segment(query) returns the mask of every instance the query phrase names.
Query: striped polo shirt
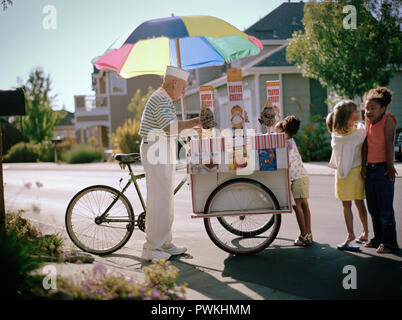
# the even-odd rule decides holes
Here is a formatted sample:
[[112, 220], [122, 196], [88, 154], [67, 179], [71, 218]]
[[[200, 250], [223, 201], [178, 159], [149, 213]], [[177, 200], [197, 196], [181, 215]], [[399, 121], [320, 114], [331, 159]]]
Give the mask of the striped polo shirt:
[[154, 92], [149, 99], [146, 104], [142, 115], [139, 133], [145, 139], [151, 131], [156, 135], [166, 135], [164, 129], [168, 127], [172, 123], [178, 121], [175, 108], [171, 99], [165, 90], [161, 87]]

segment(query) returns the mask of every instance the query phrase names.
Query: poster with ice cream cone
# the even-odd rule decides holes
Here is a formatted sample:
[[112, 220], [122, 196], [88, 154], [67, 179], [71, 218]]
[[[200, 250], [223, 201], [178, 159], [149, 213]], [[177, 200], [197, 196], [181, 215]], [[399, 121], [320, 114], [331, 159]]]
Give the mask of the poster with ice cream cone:
[[281, 93], [281, 82], [280, 80], [277, 80], [273, 81], [266, 81], [267, 99], [269, 98], [271, 102], [275, 112], [275, 118], [276, 122], [282, 119], [283, 112], [282, 108]]
[[250, 110], [246, 110], [244, 106], [243, 99], [243, 91], [242, 74], [241, 69], [233, 68], [227, 70], [227, 79], [228, 101], [228, 105], [224, 113], [224, 119], [222, 119], [221, 127], [224, 129], [241, 130], [249, 128], [251, 124], [248, 118], [249, 113], [250, 115]]

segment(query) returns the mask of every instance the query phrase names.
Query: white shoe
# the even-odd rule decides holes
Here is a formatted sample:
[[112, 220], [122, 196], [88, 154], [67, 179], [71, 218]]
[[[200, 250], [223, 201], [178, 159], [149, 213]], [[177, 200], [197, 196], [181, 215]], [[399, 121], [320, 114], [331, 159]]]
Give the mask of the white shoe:
[[167, 253], [171, 255], [179, 255], [185, 253], [187, 250], [187, 248], [183, 247], [178, 247], [173, 244], [168, 245], [170, 246], [162, 246], [162, 250]]
[[308, 245], [307, 235], [303, 237], [303, 236], [300, 235], [294, 242], [294, 245], [297, 246], [303, 246], [303, 247]]
[[167, 252], [161, 250], [143, 249], [141, 257], [146, 260], [150, 261], [155, 259], [158, 260], [164, 259], [167, 260], [171, 257], [171, 254]]

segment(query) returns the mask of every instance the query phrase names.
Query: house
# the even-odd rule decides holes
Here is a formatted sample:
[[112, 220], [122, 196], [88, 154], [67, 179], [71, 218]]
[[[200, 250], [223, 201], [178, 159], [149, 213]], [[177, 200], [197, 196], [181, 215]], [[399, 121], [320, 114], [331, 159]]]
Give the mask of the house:
[[67, 139], [71, 141], [76, 141], [74, 122], [74, 113], [64, 110], [66, 114], [65, 118], [64, 118], [55, 126], [54, 131], [54, 137], [58, 136], [64, 139]]
[[[285, 2], [244, 31], [246, 33], [260, 39], [264, 47], [258, 55], [240, 59], [231, 63], [231, 67], [242, 68], [244, 106], [250, 108], [252, 114], [248, 116], [252, 127], [261, 131], [261, 127], [257, 120], [266, 100], [266, 81], [273, 80], [280, 80], [282, 85], [282, 116], [293, 114], [299, 117], [304, 125], [308, 123], [312, 115], [316, 114], [327, 115], [328, 111], [327, 99], [332, 94], [316, 80], [303, 77], [296, 66], [286, 61], [286, 53], [287, 39], [291, 38], [294, 31], [305, 30], [302, 23], [304, 2]], [[215, 102], [215, 114], [218, 121], [226, 113], [225, 109], [228, 105], [226, 66], [209, 67], [192, 70], [190, 78], [193, 82], [187, 88], [184, 100], [188, 119], [199, 114], [200, 105], [199, 100], [199, 85], [214, 87]], [[389, 108], [390, 112], [394, 113], [398, 118], [398, 127], [402, 127], [402, 69], [391, 80], [388, 86], [394, 93], [393, 101]], [[176, 103], [177, 113], [181, 114], [180, 103]], [[298, 103], [293, 102], [292, 98], [296, 98]], [[303, 107], [300, 111], [299, 104]]]
[[90, 137], [95, 137], [99, 145], [106, 148], [111, 147], [110, 134], [116, 131], [117, 127], [123, 124], [126, 119], [133, 117], [133, 113], [128, 110], [128, 106], [135, 92], [139, 89], [145, 94], [148, 90], [148, 87], [156, 88], [160, 86], [162, 82], [162, 77], [155, 75], [148, 75], [127, 79], [120, 78], [114, 71], [106, 70], [97, 70], [95, 67], [92, 76], [92, 88], [95, 94], [93, 95], [78, 95], [74, 97], [75, 103], [75, 133], [78, 143], [87, 143]]
[[[304, 2], [285, 2], [244, 31], [248, 34], [260, 39], [264, 47], [258, 55], [244, 58], [234, 61], [229, 65], [205, 67], [191, 70], [187, 88], [184, 99], [187, 119], [198, 116], [200, 111], [199, 86], [212, 86], [214, 90], [214, 96], [215, 114], [218, 121], [226, 114], [228, 106], [227, 81], [226, 71], [230, 67], [242, 69], [244, 106], [252, 112], [249, 116], [250, 126], [258, 131], [262, 129], [257, 120], [266, 100], [266, 81], [275, 80], [280, 80], [282, 85], [281, 98], [282, 116], [293, 114], [300, 118], [303, 126], [308, 123], [312, 115], [316, 114], [327, 115], [328, 111], [327, 99], [332, 97], [331, 93], [316, 80], [303, 77], [296, 66], [286, 61], [286, 47], [295, 30], [305, 30], [302, 23]], [[75, 96], [75, 130], [78, 143], [86, 143], [91, 136], [96, 138], [99, 144], [105, 147], [110, 147], [109, 135], [128, 118], [134, 116], [127, 108], [133, 95], [139, 87], [144, 94], [149, 86], [156, 88], [162, 84], [162, 77], [154, 75], [148, 75], [125, 80], [117, 76], [116, 72], [103, 69], [99, 71], [95, 67], [92, 75], [93, 89], [96, 94], [89, 96]], [[395, 74], [388, 86], [394, 93], [393, 102], [388, 109], [398, 117], [398, 128], [402, 128], [402, 69]], [[178, 117], [181, 118], [181, 102], [176, 100], [175, 104]], [[300, 104], [303, 108], [299, 109]]]

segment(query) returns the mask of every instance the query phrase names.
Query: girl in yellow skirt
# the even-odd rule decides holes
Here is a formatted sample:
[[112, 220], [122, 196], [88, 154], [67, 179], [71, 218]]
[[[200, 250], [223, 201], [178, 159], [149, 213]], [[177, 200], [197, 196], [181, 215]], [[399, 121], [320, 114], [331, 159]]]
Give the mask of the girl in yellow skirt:
[[[361, 122], [361, 113], [356, 104], [350, 100], [344, 100], [336, 104], [335, 108], [327, 117], [327, 125], [328, 129], [331, 134], [331, 145], [333, 149], [329, 167], [336, 169], [335, 180], [335, 197], [342, 201], [344, 216], [348, 234], [347, 238], [342, 244], [338, 245], [338, 249], [349, 251], [360, 251], [359, 247], [354, 246], [350, 243], [355, 239], [360, 242], [364, 242], [368, 240], [368, 232], [367, 211], [364, 202], [364, 182], [360, 174], [361, 168], [361, 154], [362, 146], [366, 136], [366, 131], [364, 126]], [[357, 240], [353, 230], [352, 201], [354, 201], [358, 210], [363, 229], [364, 230]]]

